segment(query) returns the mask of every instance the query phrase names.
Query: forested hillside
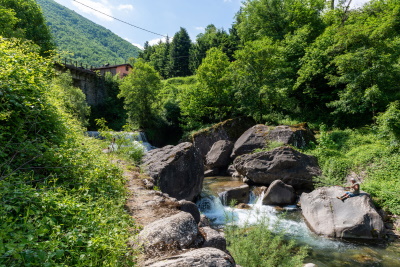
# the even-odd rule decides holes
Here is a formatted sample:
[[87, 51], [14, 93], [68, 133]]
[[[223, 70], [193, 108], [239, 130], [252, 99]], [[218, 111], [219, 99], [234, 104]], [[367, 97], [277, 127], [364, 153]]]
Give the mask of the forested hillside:
[[137, 57], [140, 49], [113, 33], [109, 30], [101, 26], [96, 24], [52, 0], [37, 0], [37, 2], [42, 8], [45, 19], [46, 19], [59, 51], [64, 51], [72, 53], [67, 57], [83, 63], [95, 66], [100, 66], [106, 64], [120, 64], [125, 63], [130, 57]]

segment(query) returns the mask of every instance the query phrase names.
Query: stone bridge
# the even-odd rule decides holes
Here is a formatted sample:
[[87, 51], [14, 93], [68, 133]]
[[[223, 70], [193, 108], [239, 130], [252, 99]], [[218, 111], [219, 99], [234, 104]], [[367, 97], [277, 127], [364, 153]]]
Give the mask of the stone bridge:
[[86, 66], [86, 69], [82, 64], [78, 65], [78, 62], [64, 59], [63, 63], [60, 61], [55, 63], [55, 67], [57, 71], [65, 72], [69, 70], [72, 76], [73, 80], [73, 85], [79, 88], [83, 91], [86, 96], [87, 103], [91, 106], [96, 106], [100, 104], [104, 103], [107, 95], [104, 77], [96, 72], [93, 71]]

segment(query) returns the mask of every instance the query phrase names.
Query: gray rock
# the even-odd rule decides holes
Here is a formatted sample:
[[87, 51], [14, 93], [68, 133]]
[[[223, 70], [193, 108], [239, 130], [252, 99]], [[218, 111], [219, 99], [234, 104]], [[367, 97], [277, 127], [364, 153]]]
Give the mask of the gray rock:
[[232, 176], [232, 178], [242, 179], [243, 177], [239, 172], [235, 171], [231, 176]]
[[289, 147], [280, 147], [273, 150], [264, 152], [260, 152], [252, 154], [243, 155], [235, 159], [234, 164], [237, 171], [252, 182], [256, 184], [269, 186], [274, 180], [281, 180], [286, 184], [292, 185], [296, 189], [313, 189], [313, 177], [321, 175], [321, 171], [315, 157], [303, 154]]
[[179, 200], [184, 199], [191, 201], [201, 192], [204, 176], [204, 172], [203, 161], [201, 156], [191, 143], [186, 142], [179, 144], [176, 146], [166, 146], [162, 148], [151, 150], [145, 156], [142, 165], [146, 173], [155, 180], [155, 184], [159, 187], [161, 191]]
[[266, 186], [263, 186], [259, 187], [255, 187], [253, 190], [253, 194], [254, 192], [255, 196], [260, 197], [262, 194], [263, 193], [265, 194], [268, 188]]
[[146, 254], [152, 254], [158, 251], [172, 250], [190, 248], [192, 244], [195, 240], [199, 232], [197, 224], [192, 215], [186, 212], [179, 212], [178, 214], [158, 220], [145, 226], [138, 236], [139, 243], [144, 249]]
[[262, 203], [264, 205], [285, 205], [294, 204], [294, 203], [296, 199], [296, 195], [294, 190], [292, 186], [288, 185], [287, 185], [280, 180], [274, 180], [268, 188], [264, 196]]
[[315, 137], [312, 131], [308, 127], [306, 123], [296, 125], [292, 126], [288, 126], [284, 125], [278, 126], [268, 132], [267, 139], [270, 141], [280, 142], [286, 145], [292, 145], [299, 148], [303, 148], [310, 144], [311, 142], [316, 143]]
[[210, 169], [205, 171], [204, 174], [205, 177], [209, 177], [218, 176], [220, 172], [219, 168], [213, 168], [215, 169]]
[[230, 205], [230, 204], [232, 200], [236, 200], [237, 203], [248, 203], [249, 201], [249, 196], [250, 190], [248, 185], [243, 185], [238, 187], [230, 189], [226, 191], [219, 193], [219, 198], [220, 198], [223, 205]]
[[218, 249], [209, 247], [207, 248], [201, 248], [168, 258], [150, 265], [150, 267], [203, 267], [207, 266], [218, 267], [234, 267], [235, 263], [232, 257], [228, 254]]
[[343, 238], [376, 239], [384, 237], [385, 233], [384, 224], [380, 216], [374, 206], [369, 195], [363, 192], [358, 196], [349, 198], [343, 201], [336, 198], [342, 195], [346, 192], [342, 187], [334, 186], [332, 187], [322, 187], [315, 190], [310, 193], [302, 193], [300, 200], [302, 209], [302, 213], [310, 229], [319, 235], [330, 237]]
[[231, 156], [232, 158], [236, 158], [238, 156], [249, 153], [258, 148], [264, 148], [267, 144], [267, 138], [269, 130], [269, 126], [258, 124], [245, 131], [239, 138], [235, 143]]
[[203, 214], [201, 214], [200, 217], [200, 222], [198, 224], [199, 227], [209, 227], [210, 225], [209, 219]]
[[210, 150], [207, 154], [205, 160], [205, 165], [206, 169], [213, 169], [217, 168], [226, 172], [226, 170], [231, 161], [230, 156], [231, 153], [233, 148], [233, 144], [231, 141], [227, 140], [221, 140], [214, 143]]
[[228, 176], [232, 176], [236, 171], [236, 170], [233, 164], [232, 164], [228, 166], [227, 170], [227, 174]]
[[202, 232], [204, 238], [204, 242], [202, 246], [203, 247], [211, 247], [219, 249], [225, 251], [226, 249], [226, 241], [224, 237], [217, 231], [209, 227], [202, 227], [204, 228], [200, 228], [200, 232]]
[[192, 137], [192, 141], [194, 145], [199, 151], [202, 157], [205, 157], [211, 148], [214, 143], [220, 140], [228, 140], [234, 143], [241, 136], [243, 132], [254, 124], [254, 120], [247, 118], [239, 118], [231, 119], [224, 121], [206, 129], [194, 133]]
[[190, 201], [184, 200], [180, 200], [179, 202], [178, 200], [179, 208], [180, 210], [191, 214], [195, 220], [197, 224], [200, 222], [200, 213], [196, 204]]
[[316, 264], [312, 263], [307, 263], [302, 266], [304, 267], [318, 267]]

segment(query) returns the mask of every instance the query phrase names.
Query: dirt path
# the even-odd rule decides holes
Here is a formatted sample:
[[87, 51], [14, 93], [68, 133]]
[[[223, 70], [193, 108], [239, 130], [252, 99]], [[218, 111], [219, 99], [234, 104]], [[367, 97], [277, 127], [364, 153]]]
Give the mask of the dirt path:
[[175, 199], [167, 197], [168, 196], [158, 191], [147, 189], [143, 180], [144, 175], [139, 173], [137, 170], [125, 170], [124, 175], [128, 181], [129, 197], [127, 201], [126, 206], [130, 214], [135, 220], [136, 223], [142, 226], [149, 224], [157, 220], [177, 214], [179, 211], [177, 208], [178, 205]]

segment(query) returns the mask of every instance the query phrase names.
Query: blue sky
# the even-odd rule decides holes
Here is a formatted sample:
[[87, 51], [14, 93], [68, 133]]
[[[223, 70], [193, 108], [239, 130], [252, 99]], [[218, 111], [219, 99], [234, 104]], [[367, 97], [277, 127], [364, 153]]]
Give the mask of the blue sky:
[[[76, 0], [78, 1], [117, 18], [138, 26], [163, 35], [173, 36], [181, 27], [185, 27], [193, 41], [199, 33], [204, 32], [204, 28], [209, 24], [213, 24], [217, 27], [227, 29], [231, 27], [236, 13], [240, 8], [241, 0]], [[157, 35], [151, 34], [122, 23], [111, 18], [96, 12], [72, 0], [54, 0], [57, 2], [75, 11], [81, 15], [109, 29], [118, 35], [134, 44], [142, 46], [147, 41], [155, 43], [162, 37]]]
[[[163, 37], [134, 28], [84, 6], [87, 5], [104, 13], [119, 19], [160, 34], [172, 36], [182, 27], [185, 27], [193, 41], [199, 33], [204, 32], [204, 28], [209, 24], [213, 24], [218, 28], [223, 28], [227, 30], [231, 27], [235, 15], [240, 8], [242, 0], [75, 0], [54, 0], [57, 2], [75, 11], [79, 14], [109, 29], [119, 36], [140, 47], [148, 40], [152, 45], [156, 43]], [[358, 6], [369, 0], [353, 0], [353, 5]]]

